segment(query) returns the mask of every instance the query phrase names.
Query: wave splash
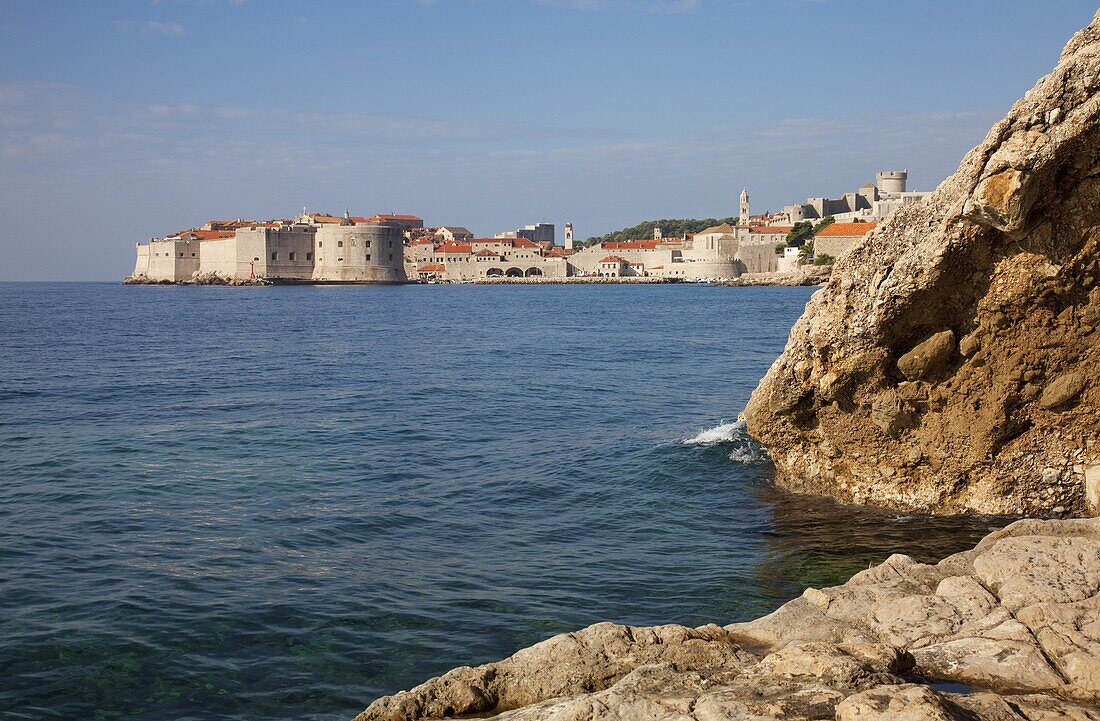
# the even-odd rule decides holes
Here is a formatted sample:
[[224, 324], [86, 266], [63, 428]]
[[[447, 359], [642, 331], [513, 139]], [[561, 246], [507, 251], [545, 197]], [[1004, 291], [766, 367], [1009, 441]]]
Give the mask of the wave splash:
[[767, 452], [747, 433], [745, 421], [740, 419], [734, 422], [721, 424], [715, 427], [701, 431], [693, 437], [683, 441], [683, 445], [709, 447], [721, 445], [733, 445], [729, 455], [730, 460], [741, 463], [753, 465], [768, 462]]

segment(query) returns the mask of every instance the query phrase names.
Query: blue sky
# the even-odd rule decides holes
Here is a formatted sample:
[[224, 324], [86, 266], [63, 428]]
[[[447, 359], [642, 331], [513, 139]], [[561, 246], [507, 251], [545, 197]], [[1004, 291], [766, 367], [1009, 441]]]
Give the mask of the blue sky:
[[749, 187], [754, 211], [857, 188], [879, 168], [908, 168], [914, 189], [934, 188], [1019, 96], [1053, 66], [1067, 38], [1090, 21], [1097, 5], [1077, 0], [926, 0], [919, 2], [841, 0], [238, 0], [0, 1], [0, 213], [0, 279], [119, 279], [131, 269], [134, 242], [220, 217], [286, 217], [300, 210], [417, 213], [431, 224], [465, 225], [482, 236], [534, 221], [574, 222], [581, 238], [657, 217], [702, 217], [734, 214], [741, 186]]

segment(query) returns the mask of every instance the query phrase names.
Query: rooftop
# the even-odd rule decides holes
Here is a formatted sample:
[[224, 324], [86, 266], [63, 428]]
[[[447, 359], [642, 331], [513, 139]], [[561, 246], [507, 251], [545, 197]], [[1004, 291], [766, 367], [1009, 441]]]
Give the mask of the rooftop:
[[859, 237], [864, 235], [875, 227], [878, 223], [870, 222], [855, 223], [833, 223], [815, 234], [819, 237]]

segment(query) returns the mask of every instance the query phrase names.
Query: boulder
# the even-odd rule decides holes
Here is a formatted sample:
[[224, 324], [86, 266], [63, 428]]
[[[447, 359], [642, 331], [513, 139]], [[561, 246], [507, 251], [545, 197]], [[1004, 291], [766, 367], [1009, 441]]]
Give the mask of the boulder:
[[[1100, 465], [1100, 345], [1095, 338], [1100, 317], [1100, 23], [1096, 19], [1068, 42], [1058, 62], [962, 160], [956, 172], [923, 200], [894, 212], [836, 262], [829, 283], [814, 295], [792, 330], [786, 347], [754, 392], [744, 412], [748, 432], [765, 446], [776, 464], [776, 482], [788, 489], [904, 511], [1007, 513], [1046, 516], [1089, 515], [1098, 511], [1086, 501], [1086, 482], [1076, 467]], [[901, 473], [883, 472], [912, 456], [924, 459]], [[846, 378], [842, 400], [822, 379]]]
[[1063, 406], [1077, 398], [1085, 388], [1086, 380], [1082, 373], [1074, 372], [1061, 375], [1043, 389], [1039, 404], [1042, 408], [1050, 410]]
[[912, 381], [921, 380], [938, 370], [953, 353], [955, 349], [955, 339], [953, 331], [945, 330], [935, 334], [923, 341], [899, 358], [898, 367], [905, 377]]

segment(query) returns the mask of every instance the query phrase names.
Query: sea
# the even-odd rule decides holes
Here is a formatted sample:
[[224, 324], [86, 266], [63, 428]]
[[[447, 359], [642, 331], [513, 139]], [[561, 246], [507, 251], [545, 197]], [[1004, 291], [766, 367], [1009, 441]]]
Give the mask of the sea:
[[746, 435], [737, 415], [778, 353], [813, 288], [712, 288], [703, 285], [161, 287], [95, 283], [0, 283], [0, 717], [7, 719], [350, 719], [378, 696], [409, 688], [452, 667], [493, 661], [556, 634], [598, 622], [724, 624], [764, 615], [809, 586], [830, 586], [898, 551], [928, 562], [968, 547], [1007, 518], [926, 518], [855, 508], [775, 489], [769, 456]]

